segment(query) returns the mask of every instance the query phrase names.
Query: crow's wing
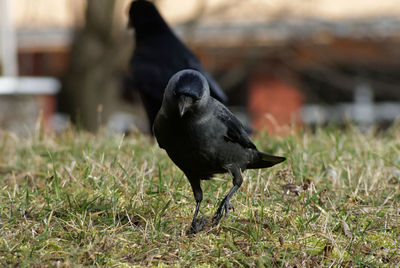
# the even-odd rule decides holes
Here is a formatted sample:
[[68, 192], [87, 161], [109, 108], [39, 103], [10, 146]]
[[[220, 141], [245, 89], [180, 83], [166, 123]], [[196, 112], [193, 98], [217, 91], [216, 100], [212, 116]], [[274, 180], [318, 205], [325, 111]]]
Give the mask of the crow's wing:
[[164, 89], [168, 80], [163, 76], [165, 76], [160, 68], [155, 64], [140, 55], [134, 55], [131, 61], [132, 87], [136, 90], [138, 90], [143, 93], [150, 96], [155, 99], [161, 102], [162, 101]]
[[241, 145], [245, 148], [249, 148], [256, 149], [256, 147], [249, 138], [245, 129], [241, 122], [223, 105], [221, 103], [215, 102], [217, 104], [217, 108], [215, 112], [216, 117], [220, 120], [220, 122], [226, 126], [228, 132], [223, 136], [226, 140], [237, 143]]
[[[137, 47], [131, 61], [132, 68], [137, 69], [136, 76], [142, 81], [153, 81], [152, 83], [163, 81], [165, 85], [162, 91], [173, 74], [184, 69], [193, 69], [202, 73], [206, 78], [209, 84], [211, 96], [223, 103], [227, 103], [227, 97], [218, 84], [209, 73], [206, 72], [197, 58], [172, 32], [168, 32], [161, 35], [157, 35], [148, 40], [144, 43]], [[154, 89], [150, 89], [149, 93], [153, 93]]]

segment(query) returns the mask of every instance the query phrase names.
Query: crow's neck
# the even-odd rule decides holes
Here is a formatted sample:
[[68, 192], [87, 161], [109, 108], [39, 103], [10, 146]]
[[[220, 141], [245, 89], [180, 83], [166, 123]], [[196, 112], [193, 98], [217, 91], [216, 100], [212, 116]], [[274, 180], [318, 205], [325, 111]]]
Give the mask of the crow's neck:
[[136, 29], [135, 32], [135, 39], [136, 45], [140, 45], [141, 43], [153, 38], [159, 36], [169, 35], [174, 36], [174, 35], [170, 28], [165, 23], [161, 23], [163, 24], [151, 25], [142, 29]]

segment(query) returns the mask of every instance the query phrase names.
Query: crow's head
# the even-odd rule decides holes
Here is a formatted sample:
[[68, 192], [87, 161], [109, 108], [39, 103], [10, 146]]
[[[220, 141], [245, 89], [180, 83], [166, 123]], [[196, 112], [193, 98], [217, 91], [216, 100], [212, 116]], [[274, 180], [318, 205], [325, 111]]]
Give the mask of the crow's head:
[[209, 86], [207, 80], [200, 72], [193, 70], [186, 69], [178, 72], [174, 75], [170, 79], [165, 92], [164, 100], [177, 107], [181, 118], [184, 114], [192, 112], [196, 110], [205, 106], [210, 96]]
[[149, 35], [155, 32], [159, 32], [169, 30], [168, 26], [158, 11], [154, 4], [148, 1], [144, 0], [136, 0], [131, 3], [129, 10], [129, 18], [128, 27], [131, 27], [135, 29], [135, 32], [141, 35]]

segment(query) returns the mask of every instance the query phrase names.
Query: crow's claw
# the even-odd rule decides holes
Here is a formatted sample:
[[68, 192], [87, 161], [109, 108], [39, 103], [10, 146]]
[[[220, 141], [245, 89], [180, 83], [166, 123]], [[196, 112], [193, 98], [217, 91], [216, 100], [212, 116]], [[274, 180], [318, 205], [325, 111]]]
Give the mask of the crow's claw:
[[194, 222], [192, 222], [191, 226], [187, 233], [188, 234], [195, 234], [201, 231], [206, 223], [207, 223], [208, 219], [208, 217], [206, 216], [204, 216], [199, 219], [195, 219], [197, 220]]
[[229, 210], [231, 210], [235, 211], [234, 207], [231, 203], [227, 202], [224, 208], [225, 210], [225, 216], [228, 216], [229, 212]]
[[229, 210], [233, 210], [234, 212], [234, 206], [227, 201], [223, 201], [213, 217], [213, 226], [214, 226], [218, 225], [224, 214], [226, 215], [224, 216], [228, 216], [229, 212]]

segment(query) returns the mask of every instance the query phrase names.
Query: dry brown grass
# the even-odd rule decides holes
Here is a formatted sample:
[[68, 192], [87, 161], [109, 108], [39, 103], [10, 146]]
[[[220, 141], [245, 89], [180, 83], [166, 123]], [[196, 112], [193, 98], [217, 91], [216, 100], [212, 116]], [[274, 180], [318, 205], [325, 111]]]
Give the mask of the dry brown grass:
[[[245, 182], [232, 200], [236, 210], [217, 227], [207, 227], [205, 231], [193, 236], [185, 235], [190, 223], [195, 203], [188, 181], [157, 145], [148, 138], [137, 134], [126, 137], [89, 134], [72, 130], [58, 136], [34, 135], [28, 138], [19, 138], [9, 133], [0, 133], [0, 265], [43, 266], [119, 266], [123, 265], [142, 266], [273, 266], [280, 267], [339, 266], [400, 266], [400, 214], [399, 210], [400, 190], [400, 133], [397, 126], [381, 135], [371, 130], [364, 135], [352, 126], [345, 130], [332, 128], [294, 134], [283, 138], [271, 138], [262, 133], [254, 139], [260, 149], [288, 157], [288, 161], [271, 169], [245, 172]], [[205, 195], [200, 214], [212, 216], [216, 206], [231, 186], [231, 180], [227, 174], [202, 184]]]

